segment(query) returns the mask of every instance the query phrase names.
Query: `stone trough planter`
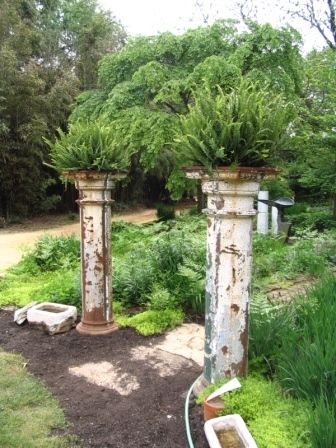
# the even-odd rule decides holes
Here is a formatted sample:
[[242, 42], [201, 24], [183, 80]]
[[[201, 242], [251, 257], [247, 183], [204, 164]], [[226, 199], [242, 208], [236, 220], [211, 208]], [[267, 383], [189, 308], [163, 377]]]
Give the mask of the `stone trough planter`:
[[77, 311], [76, 307], [72, 306], [48, 302], [44, 302], [39, 304], [35, 305], [28, 309], [27, 316], [28, 323], [42, 327], [47, 333], [51, 335], [68, 331], [74, 326], [77, 318]]
[[258, 448], [244, 421], [241, 416], [237, 414], [233, 414], [208, 420], [204, 425], [204, 429], [210, 448]]

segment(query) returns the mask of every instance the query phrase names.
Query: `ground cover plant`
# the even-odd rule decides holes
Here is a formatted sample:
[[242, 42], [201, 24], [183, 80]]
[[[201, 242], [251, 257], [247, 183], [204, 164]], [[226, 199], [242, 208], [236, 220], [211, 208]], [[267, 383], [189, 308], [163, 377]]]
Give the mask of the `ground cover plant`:
[[[271, 381], [259, 375], [253, 374], [246, 379], [240, 379], [242, 387], [223, 396], [225, 404], [225, 409], [219, 415], [240, 414], [248, 426], [251, 433], [255, 439], [259, 448], [289, 448], [287, 447], [298, 448], [311, 447], [307, 429], [311, 406], [308, 401], [300, 400], [296, 400], [283, 394], [279, 381]], [[202, 404], [204, 398], [211, 390], [215, 390], [221, 383], [220, 382], [215, 385], [210, 386], [198, 397], [197, 403]]]
[[[122, 305], [122, 314], [130, 315], [133, 320], [124, 319], [120, 323], [124, 325], [133, 323], [138, 330], [147, 332], [142, 323], [136, 324], [137, 320], [132, 317], [135, 312], [152, 312], [146, 314], [151, 326], [159, 332], [180, 322], [181, 311], [188, 314], [201, 313], [204, 308], [204, 299], [206, 251], [205, 243], [206, 217], [187, 214], [176, 219], [144, 225], [127, 224], [122, 222], [113, 223], [112, 238], [113, 272], [113, 290], [114, 300]], [[22, 306], [33, 300], [48, 300], [81, 306], [79, 255], [79, 240], [75, 237], [59, 237], [43, 236], [33, 249], [29, 250], [20, 263], [8, 271], [5, 277], [0, 280], [0, 306], [9, 305]], [[255, 298], [264, 293], [268, 286], [275, 283], [287, 286], [299, 275], [307, 275], [312, 278], [323, 274], [329, 267], [329, 257], [335, 254], [336, 246], [333, 230], [306, 239], [298, 237], [293, 245], [285, 245], [280, 239], [269, 236], [254, 235], [253, 289]], [[176, 314], [166, 312], [171, 318], [170, 322], [160, 318], [161, 310], [175, 310]], [[157, 322], [162, 322], [161, 330]]]
[[5, 353], [0, 347], [0, 446], [5, 448], [22, 446], [29, 448], [63, 448], [81, 446], [74, 436], [67, 436], [50, 435], [52, 431], [56, 429], [65, 433], [69, 431], [67, 427], [63, 412], [59, 407], [56, 401], [43, 385], [27, 372], [25, 359], [19, 355]]

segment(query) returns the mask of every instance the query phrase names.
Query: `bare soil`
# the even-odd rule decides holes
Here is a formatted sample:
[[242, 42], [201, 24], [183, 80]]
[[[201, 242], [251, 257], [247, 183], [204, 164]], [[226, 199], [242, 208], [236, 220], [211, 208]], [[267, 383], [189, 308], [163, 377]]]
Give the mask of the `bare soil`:
[[[159, 337], [145, 338], [128, 329], [122, 329], [106, 336], [87, 337], [79, 335], [75, 330], [65, 334], [50, 336], [38, 329], [26, 324], [19, 328], [13, 321], [13, 312], [0, 310], [0, 344], [5, 350], [20, 353], [28, 360], [27, 369], [46, 384], [49, 389], [59, 401], [75, 434], [81, 438], [84, 447], [115, 448], [183, 448], [187, 447], [184, 420], [184, 404], [187, 391], [195, 379], [201, 372], [201, 368], [195, 363], [180, 356], [163, 352], [158, 355], [156, 345], [161, 341]], [[191, 406], [192, 434], [196, 448], [204, 448], [208, 446], [204, 436], [200, 407]], [[111, 383], [109, 373], [114, 369], [120, 373], [119, 377], [132, 387], [124, 393], [119, 389], [122, 382], [118, 381], [118, 385]], [[90, 378], [93, 366], [100, 370], [97, 378]], [[89, 374], [81, 373], [78, 369], [86, 370]]]

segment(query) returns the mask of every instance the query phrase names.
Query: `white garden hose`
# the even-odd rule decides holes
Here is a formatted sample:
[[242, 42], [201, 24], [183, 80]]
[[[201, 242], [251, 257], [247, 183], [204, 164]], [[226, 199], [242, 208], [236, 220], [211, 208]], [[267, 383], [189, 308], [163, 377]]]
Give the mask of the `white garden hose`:
[[191, 435], [189, 419], [189, 406], [190, 396], [194, 387], [197, 382], [202, 376], [201, 374], [193, 383], [189, 389], [186, 397], [185, 404], [185, 424], [186, 432], [189, 448], [194, 448], [194, 446]]

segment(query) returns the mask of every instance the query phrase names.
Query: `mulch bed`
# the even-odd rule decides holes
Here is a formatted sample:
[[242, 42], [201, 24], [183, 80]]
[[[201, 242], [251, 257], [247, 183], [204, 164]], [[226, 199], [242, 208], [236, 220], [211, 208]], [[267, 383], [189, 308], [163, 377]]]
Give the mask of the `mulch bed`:
[[[145, 338], [129, 329], [121, 329], [107, 336], [89, 337], [81, 336], [74, 330], [65, 334], [50, 336], [38, 329], [27, 325], [17, 326], [13, 321], [13, 312], [0, 310], [0, 346], [5, 350], [22, 354], [28, 361], [27, 369], [38, 378], [43, 381], [60, 403], [68, 420], [73, 426], [73, 433], [81, 438], [84, 447], [115, 448], [139, 448], [143, 447], [162, 448], [183, 448], [187, 446], [184, 421], [184, 402], [187, 391], [191, 384], [200, 373], [200, 367], [194, 363], [191, 368], [181, 370], [174, 376], [162, 377], [144, 361], [134, 359], [130, 357], [130, 350], [138, 346], [150, 346], [155, 342], [155, 338]], [[141, 387], [126, 398], [113, 390], [91, 384], [84, 379], [70, 374], [68, 370], [71, 366], [100, 361], [106, 361], [118, 366], [124, 371], [135, 376]], [[193, 404], [190, 409], [192, 433], [195, 448], [208, 448], [204, 435], [201, 409]]]

